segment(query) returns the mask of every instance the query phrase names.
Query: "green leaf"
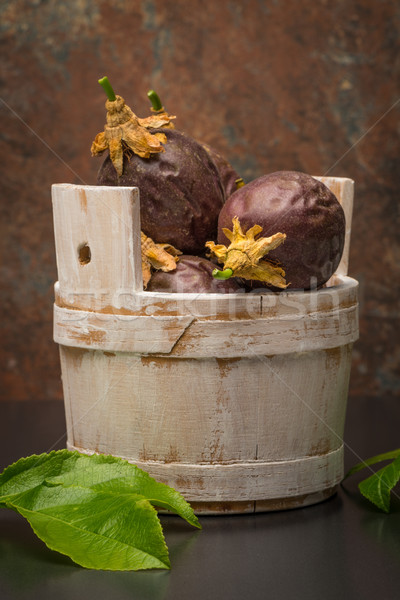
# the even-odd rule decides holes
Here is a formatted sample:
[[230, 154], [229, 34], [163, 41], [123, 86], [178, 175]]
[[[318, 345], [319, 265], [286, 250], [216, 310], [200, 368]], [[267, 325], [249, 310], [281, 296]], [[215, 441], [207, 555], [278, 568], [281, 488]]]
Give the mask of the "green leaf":
[[97, 569], [130, 570], [170, 567], [168, 551], [154, 505], [165, 508], [183, 517], [187, 522], [199, 528], [199, 523], [190, 506], [178, 492], [167, 486], [154, 480], [144, 471], [122, 459], [105, 455], [86, 455], [63, 450], [21, 459], [6, 469], [0, 476], [0, 505], [16, 510], [28, 520], [36, 534], [52, 549], [67, 555], [82, 566]]
[[388, 513], [390, 509], [390, 492], [400, 479], [400, 454], [393, 461], [360, 483], [358, 487], [360, 491], [365, 497], [379, 508]]
[[397, 458], [400, 454], [400, 448], [392, 451], [377, 455], [370, 458], [357, 464], [348, 471], [344, 478], [345, 479], [351, 475], [362, 470], [363, 469], [374, 464], [388, 460]]

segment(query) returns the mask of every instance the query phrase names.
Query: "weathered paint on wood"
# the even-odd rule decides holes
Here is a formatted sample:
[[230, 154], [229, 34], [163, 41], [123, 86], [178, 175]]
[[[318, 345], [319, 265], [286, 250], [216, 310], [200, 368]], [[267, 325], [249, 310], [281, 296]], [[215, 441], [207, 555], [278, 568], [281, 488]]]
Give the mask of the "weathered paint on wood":
[[[229, 357], [277, 354], [336, 347], [356, 341], [357, 335], [353, 325], [358, 315], [358, 306], [355, 298], [347, 298], [345, 306], [337, 299], [328, 310], [317, 310], [302, 303], [304, 294], [292, 298], [292, 312], [281, 313], [264, 309], [266, 315], [235, 319], [205, 319], [187, 315], [158, 315], [98, 313], [54, 306], [54, 338], [57, 343], [75, 347], [145, 353], [159, 353], [167, 352], [174, 356], [201, 358], [209, 356]], [[350, 295], [357, 289], [357, 282], [349, 278], [340, 278], [343, 288], [349, 290]], [[336, 290], [329, 292], [335, 297]]]
[[69, 184], [53, 184], [52, 189], [52, 196], [57, 264], [60, 295], [60, 302], [89, 310], [107, 310], [111, 307], [125, 308], [125, 293], [130, 297], [132, 293], [143, 290], [141, 269], [135, 267], [141, 265], [140, 234], [140, 217], [139, 194], [137, 188], [119, 187], [80, 186]]
[[[170, 294], [143, 292], [141, 282], [139, 203], [137, 189], [62, 185], [53, 186], [54, 219], [59, 280], [55, 286], [54, 337], [60, 347], [69, 447], [85, 452], [103, 452], [125, 457], [159, 479], [179, 489], [199, 513], [250, 512], [311, 504], [332, 494], [343, 475], [343, 435], [352, 346], [358, 335], [357, 282], [347, 276], [347, 260], [344, 256], [335, 275], [324, 289], [310, 292], [292, 291], [256, 294]], [[338, 194], [351, 221], [352, 181], [330, 178], [326, 183]]]

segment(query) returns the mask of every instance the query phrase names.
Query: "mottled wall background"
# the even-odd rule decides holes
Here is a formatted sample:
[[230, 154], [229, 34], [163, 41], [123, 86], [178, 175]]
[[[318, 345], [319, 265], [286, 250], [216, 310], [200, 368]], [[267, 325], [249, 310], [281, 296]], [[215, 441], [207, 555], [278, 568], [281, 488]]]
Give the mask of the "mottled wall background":
[[400, 343], [396, 333], [399, 321], [400, 274], [398, 178], [399, 168], [399, 3], [395, 0], [221, 0], [216, 1], [198, 0], [70, 0], [64, 3], [54, 0], [3, 0], [1, 7], [1, 204], [1, 396], [17, 400], [62, 399], [58, 350], [52, 340], [52, 300], [56, 272], [50, 192], [52, 182], [94, 183], [101, 160], [90, 157], [90, 143], [105, 122], [104, 95], [96, 80], [105, 74], [140, 117], [148, 114], [147, 90], [155, 87], [169, 111], [178, 115], [177, 127], [210, 144], [226, 156], [247, 181], [265, 173], [283, 169], [354, 178], [357, 187], [349, 274], [360, 281], [360, 341], [355, 345], [350, 395], [400, 394]]

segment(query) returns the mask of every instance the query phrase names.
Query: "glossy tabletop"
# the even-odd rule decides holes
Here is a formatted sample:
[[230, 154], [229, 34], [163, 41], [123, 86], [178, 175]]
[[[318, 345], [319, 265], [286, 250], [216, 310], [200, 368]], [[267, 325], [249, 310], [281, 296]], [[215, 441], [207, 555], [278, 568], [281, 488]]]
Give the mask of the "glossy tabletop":
[[[0, 599], [5, 600], [39, 599], [98, 600], [116, 599], [145, 600], [261, 600], [267, 599], [326, 600], [397, 600], [400, 596], [400, 511], [399, 486], [391, 501], [392, 511], [387, 516], [359, 495], [357, 483], [364, 477], [360, 474], [348, 479], [331, 499], [311, 507], [271, 513], [249, 515], [201, 517], [202, 531], [194, 530], [179, 518], [171, 515], [162, 515], [161, 519], [173, 567], [168, 571], [116, 572], [86, 570], [76, 565], [69, 559], [48, 549], [33, 533], [28, 523], [16, 513], [0, 508]], [[66, 447], [63, 403], [32, 401], [23, 403], [0, 402], [0, 465], [1, 469], [23, 456]], [[378, 399], [365, 398], [349, 400], [345, 437], [345, 469], [372, 455], [399, 447], [400, 398], [389, 397]]]

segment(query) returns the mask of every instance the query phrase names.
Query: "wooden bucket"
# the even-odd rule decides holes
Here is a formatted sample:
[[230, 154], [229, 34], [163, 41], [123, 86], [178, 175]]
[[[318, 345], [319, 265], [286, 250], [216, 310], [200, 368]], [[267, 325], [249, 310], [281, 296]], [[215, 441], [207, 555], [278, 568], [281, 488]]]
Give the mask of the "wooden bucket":
[[309, 292], [295, 291], [255, 294], [172, 294], [143, 291], [141, 272], [139, 195], [138, 188], [86, 186], [59, 184], [52, 186], [57, 263], [59, 281], [55, 284], [54, 339], [59, 344], [69, 447], [85, 453], [106, 453], [126, 458], [157, 478], [179, 490], [198, 513], [212, 514], [274, 510], [311, 504], [331, 496], [343, 475], [343, 435], [353, 342], [358, 338], [357, 281], [346, 276], [348, 259], [353, 192], [353, 181], [341, 178], [319, 178], [332, 189], [344, 206], [347, 222], [345, 251], [337, 272], [323, 289]]

